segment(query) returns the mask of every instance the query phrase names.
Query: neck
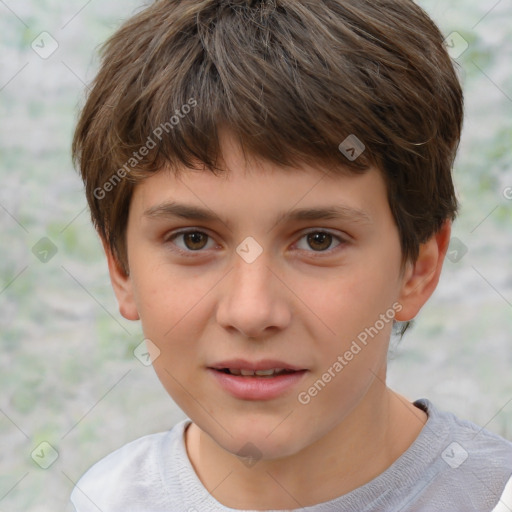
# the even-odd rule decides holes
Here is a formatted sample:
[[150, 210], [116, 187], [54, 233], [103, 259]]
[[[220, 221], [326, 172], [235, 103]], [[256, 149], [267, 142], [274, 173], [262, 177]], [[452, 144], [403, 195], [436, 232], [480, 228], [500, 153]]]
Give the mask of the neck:
[[407, 450], [419, 434], [427, 418], [426, 414], [402, 397], [382, 384], [370, 389], [365, 397], [351, 413], [325, 436], [291, 456], [279, 459], [261, 460], [251, 467], [243, 466], [238, 457], [223, 449], [208, 435], [192, 423], [186, 431], [185, 440], [189, 457], [199, 479], [217, 501], [230, 508], [251, 509], [291, 509], [310, 506], [337, 498], [369, 482], [384, 471]]

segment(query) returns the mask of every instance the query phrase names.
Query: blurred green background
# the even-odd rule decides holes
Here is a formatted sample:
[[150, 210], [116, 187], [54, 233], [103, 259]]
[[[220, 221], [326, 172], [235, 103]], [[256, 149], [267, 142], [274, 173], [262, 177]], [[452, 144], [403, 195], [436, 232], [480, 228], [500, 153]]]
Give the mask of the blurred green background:
[[[110, 1], [0, 0], [0, 248], [0, 511], [71, 511], [68, 500], [74, 482], [98, 459], [129, 441], [146, 434], [165, 430], [184, 417], [161, 387], [151, 367], [143, 366], [132, 354], [143, 338], [139, 324], [125, 321], [118, 313], [101, 247], [89, 220], [81, 182], [70, 161], [70, 143], [79, 105], [83, 104], [84, 91], [98, 67], [97, 48], [126, 18], [144, 6], [138, 0]], [[454, 176], [462, 208], [453, 230], [451, 260], [447, 260], [438, 290], [419, 316], [414, 327], [390, 352], [389, 385], [412, 400], [425, 396], [442, 407], [512, 440], [512, 3], [506, 0], [495, 2], [421, 0], [421, 4], [449, 37], [466, 94], [466, 121]], [[50, 444], [59, 456], [46, 470], [39, 466], [51, 463], [53, 451], [42, 441]]]

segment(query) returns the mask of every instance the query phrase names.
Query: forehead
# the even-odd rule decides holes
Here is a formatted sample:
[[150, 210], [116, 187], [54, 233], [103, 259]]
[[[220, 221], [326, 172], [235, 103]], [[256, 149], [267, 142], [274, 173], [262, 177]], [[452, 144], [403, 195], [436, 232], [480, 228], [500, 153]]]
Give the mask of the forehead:
[[225, 131], [221, 135], [222, 158], [219, 167], [224, 171], [216, 174], [205, 168], [197, 169], [180, 168], [176, 170], [163, 169], [136, 186], [131, 207], [137, 211], [137, 216], [156, 217], [175, 216], [186, 219], [210, 222], [219, 221], [232, 229], [232, 224], [243, 217], [250, 221], [265, 221], [276, 223], [285, 219], [295, 221], [335, 218], [346, 219], [356, 222], [369, 222], [388, 207], [386, 188], [381, 172], [374, 166], [360, 174], [344, 167], [328, 168], [323, 165], [300, 164], [295, 167], [283, 167], [247, 154], [230, 133]]
[[137, 186], [133, 197], [131, 214], [148, 220], [176, 218], [184, 220], [223, 224], [232, 231], [238, 223], [272, 227], [281, 222], [299, 223], [303, 221], [337, 220], [357, 224], [371, 224], [378, 218], [389, 214], [386, 190], [380, 172], [371, 168], [363, 174], [335, 175], [316, 169], [298, 171], [280, 168], [272, 169], [267, 167], [260, 174], [253, 169], [248, 173], [235, 168], [218, 177], [206, 170], [185, 172], [177, 176], [170, 172], [161, 171]]

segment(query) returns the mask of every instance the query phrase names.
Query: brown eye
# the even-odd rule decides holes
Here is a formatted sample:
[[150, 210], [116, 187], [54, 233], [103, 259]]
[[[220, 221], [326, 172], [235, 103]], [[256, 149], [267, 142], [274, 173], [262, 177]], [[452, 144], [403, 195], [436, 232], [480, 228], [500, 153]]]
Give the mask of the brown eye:
[[311, 233], [307, 235], [307, 240], [310, 247], [317, 250], [322, 251], [328, 249], [332, 242], [333, 237], [331, 234], [323, 232], [314, 232], [316, 233]]
[[[340, 236], [335, 235], [326, 231], [320, 230], [306, 232], [297, 244], [297, 247], [301, 250], [312, 253], [323, 253], [321, 252], [329, 253], [334, 252], [336, 249], [341, 248], [347, 243], [347, 240]], [[334, 241], [338, 241], [337, 245], [332, 246]]]
[[[201, 249], [210, 249], [215, 245], [212, 238], [206, 233], [196, 230], [191, 230], [189, 231], [183, 231], [175, 233], [165, 239], [165, 243], [170, 245], [172, 250], [181, 254], [188, 255], [195, 252], [205, 252]], [[207, 246], [210, 241], [210, 245], [208, 248]]]
[[183, 233], [183, 239], [187, 248], [191, 250], [199, 250], [205, 247], [208, 237], [205, 233], [199, 232], [191, 232], [187, 233]]

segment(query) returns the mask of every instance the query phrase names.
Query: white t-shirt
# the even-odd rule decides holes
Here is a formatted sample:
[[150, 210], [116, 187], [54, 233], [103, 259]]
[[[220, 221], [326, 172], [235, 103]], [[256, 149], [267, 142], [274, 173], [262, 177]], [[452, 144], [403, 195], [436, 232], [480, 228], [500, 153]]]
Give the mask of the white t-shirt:
[[[427, 399], [415, 401], [415, 405], [427, 413], [428, 419], [418, 437], [405, 453], [386, 470], [370, 482], [336, 499], [306, 508], [295, 509], [307, 512], [512, 512], [512, 443], [470, 422], [459, 419], [450, 413], [438, 411]], [[184, 430], [191, 421], [187, 418], [173, 427], [170, 431], [146, 436], [124, 445], [91, 467], [75, 486], [71, 498], [77, 512], [228, 512], [236, 510], [223, 505], [210, 495], [197, 476], [188, 457], [184, 440]]]

